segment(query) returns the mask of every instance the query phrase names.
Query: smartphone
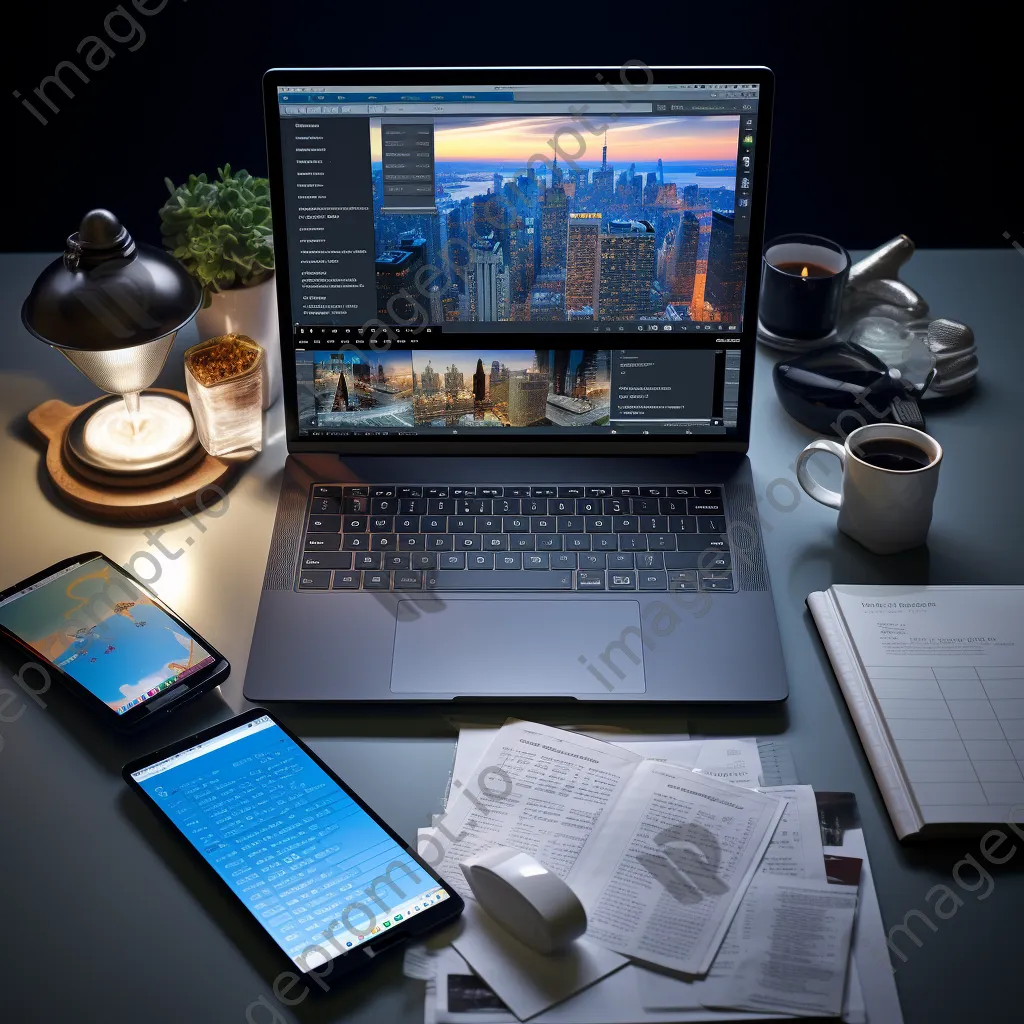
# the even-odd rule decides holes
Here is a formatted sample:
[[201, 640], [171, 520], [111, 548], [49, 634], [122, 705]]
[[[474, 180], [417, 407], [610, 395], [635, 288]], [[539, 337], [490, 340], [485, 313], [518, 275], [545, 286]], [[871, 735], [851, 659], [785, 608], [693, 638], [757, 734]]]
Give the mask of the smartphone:
[[133, 730], [152, 723], [222, 683], [229, 675], [230, 664], [205, 640], [177, 616], [141, 582], [98, 552], [89, 552], [63, 560], [0, 593], [0, 639], [28, 663], [63, 682], [82, 701], [119, 730]]
[[463, 901], [433, 869], [295, 735], [266, 710], [259, 707], [124, 766], [122, 777], [219, 881], [276, 948], [283, 964], [323, 991], [323, 978], [345, 974], [406, 940], [416, 940], [457, 918], [464, 908]]

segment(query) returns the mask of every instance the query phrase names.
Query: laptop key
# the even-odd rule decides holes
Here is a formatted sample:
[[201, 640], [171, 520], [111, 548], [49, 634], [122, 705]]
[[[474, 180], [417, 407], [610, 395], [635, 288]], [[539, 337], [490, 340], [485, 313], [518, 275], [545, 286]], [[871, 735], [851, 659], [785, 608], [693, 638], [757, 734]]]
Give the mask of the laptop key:
[[585, 490], [583, 486], [573, 485], [557, 487], [557, 494], [559, 498], [583, 498]]
[[370, 513], [374, 515], [392, 515], [400, 511], [398, 498], [392, 497], [371, 497], [370, 502]]
[[566, 551], [577, 551], [590, 550], [591, 546], [591, 536], [587, 534], [567, 534], [564, 539], [564, 546]]
[[470, 552], [467, 556], [467, 568], [470, 570], [494, 570], [494, 554], [489, 552], [480, 552]]
[[578, 556], [580, 569], [605, 569], [606, 556], [604, 553], [584, 552], [580, 552]]
[[341, 515], [309, 515], [307, 525], [307, 533], [339, 533], [341, 526]]
[[523, 486], [519, 487], [504, 487], [504, 497], [518, 498], [521, 499], [530, 497], [530, 488], [527, 486]]
[[342, 530], [347, 533], [352, 532], [366, 532], [368, 529], [369, 517], [353, 516], [345, 516], [342, 520]]
[[370, 498], [379, 497], [396, 497], [396, 488], [392, 485], [370, 485], [369, 490]]
[[576, 589], [581, 591], [588, 590], [605, 590], [605, 585], [604, 572], [599, 570], [582, 570], [577, 572], [576, 577]]
[[577, 555], [573, 552], [560, 552], [550, 555], [550, 564], [552, 569], [575, 569], [577, 566]]
[[644, 534], [620, 534], [619, 539], [620, 549], [624, 551], [642, 551], [647, 550], [647, 536]]
[[427, 503], [426, 499], [420, 498], [401, 498], [399, 501], [399, 509], [400, 513], [410, 515], [420, 515], [427, 512]]
[[629, 499], [609, 498], [602, 501], [602, 510], [605, 515], [621, 515], [629, 512]]
[[503, 487], [499, 486], [491, 486], [489, 487], [479, 487], [477, 490], [477, 496], [485, 498], [501, 498], [503, 495]]
[[305, 536], [304, 546], [304, 550], [336, 551], [340, 549], [342, 542], [342, 536], [339, 534], [314, 534]]
[[674, 570], [688, 569], [695, 570], [698, 566], [702, 551], [691, 551], [669, 552], [664, 555], [666, 568]]
[[411, 554], [411, 568], [423, 570], [436, 568], [438, 555], [432, 552], [416, 552]]
[[345, 534], [342, 541], [342, 546], [344, 550], [365, 550], [369, 548], [370, 544], [370, 539], [368, 534]]
[[659, 502], [657, 498], [653, 497], [649, 498], [633, 498], [630, 503], [631, 505], [631, 512], [635, 514], [655, 514], [659, 512]]
[[476, 531], [482, 534], [491, 533], [498, 533], [502, 532], [502, 521], [500, 517], [490, 516], [478, 516], [476, 520]]
[[395, 553], [384, 556], [383, 568], [391, 570], [400, 570], [410, 568], [409, 554]]
[[696, 517], [687, 515], [681, 516], [674, 515], [669, 517], [669, 532], [676, 534], [695, 534], [697, 531], [697, 524]]
[[312, 489], [313, 497], [324, 497], [337, 498], [341, 497], [343, 492], [341, 486], [331, 485], [315, 485]]
[[639, 519], [635, 516], [613, 516], [613, 532], [618, 534], [633, 533], [638, 532]]
[[540, 553], [528, 552], [523, 554], [523, 568], [529, 570], [547, 570], [549, 567], [549, 555], [546, 553]]
[[444, 553], [438, 556], [438, 564], [441, 569], [465, 569], [465, 563], [466, 555], [460, 552]]
[[694, 489], [694, 497], [703, 498], [719, 498], [723, 495], [721, 486], [699, 486]]
[[427, 549], [434, 551], [451, 551], [454, 547], [454, 536], [447, 534], [433, 534], [427, 536]]
[[447, 530], [447, 516], [428, 516], [422, 516], [420, 528], [424, 533], [445, 533]]
[[673, 592], [696, 592], [698, 588], [697, 580], [691, 581], [686, 580], [674, 581], [670, 579], [669, 584], [669, 590]]
[[603, 510], [601, 500], [589, 498], [576, 499], [576, 515], [593, 516], [600, 514]]
[[640, 518], [640, 532], [651, 534], [665, 533], [669, 532], [668, 521], [668, 517], [659, 515], [642, 515]]
[[699, 557], [699, 568], [706, 570], [729, 570], [732, 568], [731, 563], [731, 555], [729, 552], [717, 551], [706, 551]]
[[535, 549], [535, 539], [533, 535], [529, 534], [513, 534], [508, 536], [508, 545], [510, 550], [531, 551]]
[[[356, 496], [367, 497], [369, 493], [369, 488], [365, 485], [346, 485], [344, 488], [344, 496], [347, 497]], [[319, 492], [320, 488], [316, 490]]]
[[497, 551], [508, 550], [509, 546], [509, 537], [505, 534], [483, 534], [483, 550]]
[[533, 486], [531, 489], [531, 496], [535, 498], [553, 498], [557, 496], [557, 487], [553, 486]]
[[332, 514], [340, 514], [341, 510], [341, 498], [313, 498], [310, 509], [311, 513], [319, 515]]
[[521, 510], [524, 515], [542, 515], [547, 513], [547, 504], [545, 499], [528, 498], [521, 501]]
[[540, 572], [521, 571], [517, 572], [471, 573], [467, 572], [435, 570], [425, 574], [426, 590], [498, 591], [571, 591], [573, 587], [573, 574], [572, 570]]
[[357, 571], [339, 571], [334, 573], [333, 584], [333, 589], [338, 590], [354, 590], [359, 588], [361, 580], [361, 572]]
[[648, 546], [651, 551], [668, 551], [676, 549], [676, 545], [675, 536], [671, 534], [648, 533]]
[[627, 570], [609, 570], [607, 574], [608, 578], [608, 590], [636, 590], [636, 572]]
[[466, 487], [452, 487], [450, 490], [451, 497], [456, 498], [468, 498], [475, 497], [477, 492], [476, 487]]
[[717, 572], [712, 574], [704, 573], [701, 574], [700, 583], [701, 590], [715, 592], [720, 591], [724, 592], [733, 590], [733, 581], [731, 572], [719, 573]]
[[481, 550], [482, 546], [482, 539], [480, 534], [459, 534], [456, 538], [456, 547], [462, 550]]
[[394, 517], [381, 517], [371, 516], [369, 519], [369, 529], [371, 533], [390, 533], [394, 532]]
[[561, 515], [557, 517], [557, 532], [564, 534], [573, 533], [580, 533], [584, 532], [585, 520], [583, 516], [567, 515]]
[[391, 585], [391, 571], [366, 571], [363, 575], [363, 590], [389, 590]]
[[630, 569], [634, 568], [634, 560], [635, 556], [633, 553], [616, 552], [607, 554], [607, 569]]
[[604, 515], [585, 516], [586, 533], [611, 533], [612, 529], [612, 517]]
[[640, 486], [639, 491], [641, 497], [664, 497], [667, 493], [666, 487], [662, 486]]
[[327, 570], [302, 571], [299, 576], [299, 585], [300, 589], [313, 589], [324, 590], [329, 588], [331, 580], [331, 572]]
[[670, 497], [668, 498], [663, 498], [659, 500], [659, 513], [663, 515], [683, 515], [687, 514], [687, 503], [686, 499]]
[[613, 488], [613, 495], [616, 497], [639, 497], [639, 488], [636, 486], [617, 486]]
[[688, 505], [689, 514], [694, 515], [720, 515], [724, 513], [724, 507], [721, 499], [694, 498], [689, 500]]
[[449, 516], [448, 525], [448, 531], [454, 533], [475, 533], [475, 528], [476, 520], [474, 516], [460, 516]]
[[347, 514], [351, 514], [366, 515], [370, 509], [369, 505], [370, 499], [364, 496], [357, 496], [355, 497], [346, 497], [343, 501], [342, 511]]
[[419, 516], [403, 516], [395, 517], [395, 532], [402, 533], [416, 533], [420, 532], [419, 521]]
[[450, 515], [455, 514], [457, 510], [456, 506], [457, 504], [456, 500], [448, 498], [443, 498], [439, 499], [428, 499], [427, 508], [428, 515]]
[[546, 516], [533, 516], [531, 519], [531, 532], [536, 534], [549, 533], [555, 533], [556, 529], [556, 521], [554, 517]]
[[570, 499], [549, 499], [547, 511], [549, 516], [571, 516], [575, 511], [575, 501]]
[[397, 535], [391, 534], [371, 534], [371, 549], [377, 551], [391, 551], [396, 549], [398, 540]]
[[384, 555], [380, 552], [362, 552], [355, 555], [354, 567], [357, 569], [381, 569], [383, 566], [382, 560]]
[[516, 498], [506, 498], [493, 501], [493, 513], [504, 516], [520, 515], [522, 510], [521, 507], [522, 503], [520, 499]]
[[424, 489], [420, 487], [404, 486], [397, 489], [397, 496], [401, 499], [422, 499], [424, 496]]
[[668, 579], [670, 584], [675, 583], [690, 583], [697, 584], [697, 570], [687, 569], [676, 571], [668, 571]]
[[418, 590], [422, 588], [422, 572], [418, 570], [407, 570], [394, 573], [394, 590]]
[[665, 570], [640, 570], [638, 573], [638, 586], [640, 591], [666, 591], [668, 586], [667, 581], [667, 574]]
[[701, 551], [709, 549], [729, 549], [728, 537], [723, 535], [697, 534], [675, 534], [677, 550], [690, 550]]
[[402, 551], [413, 551], [424, 550], [426, 546], [426, 539], [425, 535], [419, 534], [401, 534], [398, 539], [398, 548]]
[[585, 496], [589, 498], [607, 498], [611, 496], [612, 490], [610, 486], [592, 486], [585, 488]]
[[502, 520], [502, 528], [505, 533], [524, 533], [529, 532], [530, 526], [530, 521], [528, 517], [517, 515], [504, 516]]
[[302, 570], [321, 569], [349, 569], [352, 565], [352, 552], [308, 552], [303, 555], [301, 566]]
[[695, 488], [691, 486], [671, 486], [666, 488], [668, 497], [673, 498], [687, 498], [695, 496]]
[[465, 515], [491, 515], [492, 500], [488, 499], [469, 498], [457, 501], [457, 513]]
[[427, 499], [441, 499], [449, 497], [449, 487], [425, 487], [425, 495]]
[[658, 551], [652, 551], [648, 552], [639, 552], [634, 555], [636, 562], [637, 569], [663, 569], [665, 566], [664, 555]]
[[726, 527], [724, 517], [714, 516], [698, 516], [697, 519], [698, 532], [702, 534], [721, 534], [725, 532]]
[[496, 570], [508, 571], [523, 569], [521, 553], [515, 552], [507, 552], [498, 554], [494, 556], [494, 566]]
[[616, 551], [618, 548], [618, 537], [614, 534], [593, 534], [591, 537], [591, 544], [592, 550], [599, 551]]
[[553, 534], [540, 534], [535, 537], [536, 543], [536, 550], [541, 551], [561, 551], [563, 538], [559, 535]]

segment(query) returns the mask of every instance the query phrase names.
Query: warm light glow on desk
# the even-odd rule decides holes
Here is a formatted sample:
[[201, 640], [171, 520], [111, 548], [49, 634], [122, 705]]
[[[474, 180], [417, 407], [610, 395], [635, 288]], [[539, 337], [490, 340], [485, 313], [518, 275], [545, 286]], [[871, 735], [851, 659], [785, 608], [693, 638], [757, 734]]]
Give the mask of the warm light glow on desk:
[[180, 402], [167, 396], [145, 393], [140, 396], [134, 427], [128, 408], [124, 402], [111, 402], [101, 407], [85, 424], [81, 454], [96, 467], [119, 472], [146, 471], [168, 465], [188, 453], [195, 446], [196, 436], [194, 423], [188, 409]]

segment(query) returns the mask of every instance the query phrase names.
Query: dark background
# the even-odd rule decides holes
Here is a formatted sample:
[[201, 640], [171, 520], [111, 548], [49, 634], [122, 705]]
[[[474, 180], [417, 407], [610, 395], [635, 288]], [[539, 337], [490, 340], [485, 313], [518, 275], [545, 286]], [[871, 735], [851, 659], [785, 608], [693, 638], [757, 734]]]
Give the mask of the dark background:
[[[993, 5], [967, 4], [947, 19], [936, 6], [867, 3], [855, 8], [813, 0], [800, 4], [687, 3], [638, 0], [551, 3], [503, 0], [478, 5], [400, 0], [376, 3], [236, 0], [163, 0], [135, 0], [156, 14], [145, 17], [127, 0], [121, 5], [143, 27], [144, 43], [122, 17], [110, 22], [116, 43], [103, 28], [115, 0], [18, 6], [18, 26], [5, 25], [0, 126], [15, 145], [8, 151], [5, 228], [0, 234], [0, 250], [58, 250], [88, 208], [112, 208], [139, 240], [159, 242], [158, 209], [166, 197], [164, 175], [178, 183], [191, 172], [213, 173], [226, 161], [255, 173], [267, 173], [259, 78], [271, 66], [579, 64], [616, 66], [631, 58], [650, 64], [766, 64], [777, 73], [777, 95], [766, 236], [800, 230], [825, 234], [853, 248], [870, 248], [903, 231], [921, 247], [1008, 246], [1004, 231], [1024, 244], [1019, 182], [1020, 118], [1010, 116], [1011, 27]], [[65, 70], [73, 100], [49, 86], [60, 113], [35, 105], [50, 121], [42, 126], [11, 93], [34, 99], [32, 90], [64, 60], [72, 60], [91, 77], [87, 85]], [[102, 37], [116, 54], [101, 71], [89, 71], [75, 48], [90, 34]]]

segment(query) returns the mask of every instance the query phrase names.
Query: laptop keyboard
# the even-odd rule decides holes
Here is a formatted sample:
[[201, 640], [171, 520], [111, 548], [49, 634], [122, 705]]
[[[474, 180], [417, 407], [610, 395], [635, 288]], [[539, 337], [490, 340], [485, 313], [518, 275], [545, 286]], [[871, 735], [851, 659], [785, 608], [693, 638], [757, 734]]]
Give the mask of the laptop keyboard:
[[734, 591], [734, 585], [722, 486], [630, 486], [424, 486], [316, 484], [311, 487], [303, 549], [299, 565], [298, 588], [305, 591], [641, 592], [646, 591]]

